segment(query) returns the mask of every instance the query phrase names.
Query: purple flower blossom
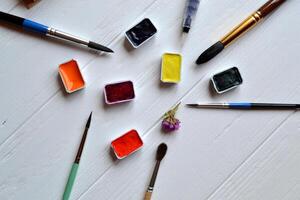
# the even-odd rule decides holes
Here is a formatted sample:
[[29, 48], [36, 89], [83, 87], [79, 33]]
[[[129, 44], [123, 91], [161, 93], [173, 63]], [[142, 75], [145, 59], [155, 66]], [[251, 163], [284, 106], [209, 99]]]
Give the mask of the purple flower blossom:
[[180, 121], [177, 119], [170, 121], [168, 119], [164, 119], [162, 123], [162, 129], [166, 132], [171, 132], [179, 129], [180, 127]]
[[180, 127], [180, 123], [181, 123], [176, 117], [175, 119], [175, 114], [179, 106], [179, 104], [178, 103], [175, 107], [166, 113], [165, 114], [161, 125], [163, 130], [166, 132], [171, 132], [179, 129]]

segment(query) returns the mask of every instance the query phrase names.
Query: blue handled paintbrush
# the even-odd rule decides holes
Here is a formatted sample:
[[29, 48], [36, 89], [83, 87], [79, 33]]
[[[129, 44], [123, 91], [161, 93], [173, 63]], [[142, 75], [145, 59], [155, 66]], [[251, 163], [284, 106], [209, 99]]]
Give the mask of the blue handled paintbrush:
[[33, 21], [20, 17], [6, 13], [0, 11], [0, 20], [1, 20], [20, 26], [24, 27], [25, 29], [33, 31], [39, 33], [43, 35], [50, 36], [74, 42], [88, 47], [94, 49], [107, 52], [113, 52], [112, 50], [107, 47], [91, 41], [79, 38], [79, 37], [66, 33], [56, 29], [43, 25]]
[[247, 102], [243, 103], [219, 103], [201, 104], [186, 104], [187, 106], [199, 108], [211, 108], [230, 109], [272, 109], [272, 110], [279, 109], [300, 109], [300, 104], [291, 104], [273, 103], [250, 103]]

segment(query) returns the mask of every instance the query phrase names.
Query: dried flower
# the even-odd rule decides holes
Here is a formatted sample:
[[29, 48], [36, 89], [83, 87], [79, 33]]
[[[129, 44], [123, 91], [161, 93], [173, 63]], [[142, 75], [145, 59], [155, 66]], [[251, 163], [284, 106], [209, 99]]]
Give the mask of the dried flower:
[[162, 129], [166, 132], [171, 132], [179, 129], [180, 127], [180, 123], [181, 123], [179, 119], [175, 118], [176, 111], [178, 110], [180, 103], [178, 103], [175, 107], [164, 114], [162, 124]]

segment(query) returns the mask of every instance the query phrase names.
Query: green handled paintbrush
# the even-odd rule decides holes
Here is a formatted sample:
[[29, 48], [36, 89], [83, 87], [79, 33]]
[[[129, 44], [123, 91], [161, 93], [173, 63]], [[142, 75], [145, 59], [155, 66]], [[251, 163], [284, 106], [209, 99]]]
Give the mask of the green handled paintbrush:
[[80, 161], [81, 157], [85, 142], [90, 125], [92, 116], [92, 111], [88, 119], [83, 136], [82, 137], [80, 145], [74, 162], [72, 166], [72, 167], [68, 180], [63, 196], [63, 200], [68, 200], [70, 196], [72, 189], [76, 176]]

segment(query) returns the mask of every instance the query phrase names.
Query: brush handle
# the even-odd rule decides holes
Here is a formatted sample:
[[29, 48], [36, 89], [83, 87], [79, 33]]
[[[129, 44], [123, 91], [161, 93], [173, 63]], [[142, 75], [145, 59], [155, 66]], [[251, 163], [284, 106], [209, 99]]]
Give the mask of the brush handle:
[[6, 13], [0, 11], [0, 20], [2, 20], [16, 25], [24, 27], [26, 29], [46, 35], [48, 32], [49, 27], [46, 26], [30, 20], [20, 17]]
[[144, 200], [151, 200], [152, 192], [147, 191], [145, 195], [145, 196]]
[[267, 16], [269, 14], [274, 10], [280, 6], [280, 5], [286, 1], [287, 0], [270, 0], [263, 5], [263, 6], [258, 9], [258, 11], [261, 15], [263, 17]]
[[192, 20], [194, 19], [197, 12], [199, 6], [200, 0], [187, 0], [185, 14], [184, 13], [183, 27], [183, 31], [187, 33], [188, 33], [190, 28], [191, 28]]
[[72, 189], [76, 176], [78, 170], [79, 164], [75, 163], [74, 163], [71, 170], [68, 180], [63, 196], [63, 200], [68, 200], [70, 196]]
[[160, 163], [159, 159], [156, 163], [151, 179], [150, 183], [148, 187], [148, 189], [145, 195], [145, 199], [143, 200], [150, 200], [151, 198], [152, 193], [154, 188], [155, 183], [159, 168], [160, 164]]
[[300, 105], [298, 104], [285, 104], [269, 103], [253, 103], [251, 104], [252, 108], [273, 109], [299, 109], [300, 107]]
[[102, 51], [109, 52], [113, 52], [112, 50], [107, 47], [104, 46], [94, 42], [69, 34], [44, 25], [27, 19], [6, 13], [0, 11], [0, 21], [3, 21], [23, 27], [25, 29], [39, 33], [43, 35], [49, 36], [70, 41], [87, 46], [90, 48]]
[[160, 165], [160, 161], [157, 161], [153, 172], [149, 186], [149, 187], [153, 189], [155, 184], [156, 179], [159, 169]]
[[257, 109], [300, 109], [300, 104], [288, 104], [270, 103], [228, 103], [228, 107], [230, 108], [243, 109], [252, 109], [250, 108]]
[[219, 41], [226, 47], [230, 44], [235, 40], [241, 36], [252, 28], [263, 18], [269, 14], [287, 0], [270, 0], [266, 3], [255, 12], [247, 18], [241, 23], [237, 26], [230, 32]]

